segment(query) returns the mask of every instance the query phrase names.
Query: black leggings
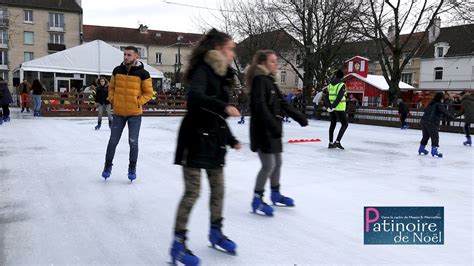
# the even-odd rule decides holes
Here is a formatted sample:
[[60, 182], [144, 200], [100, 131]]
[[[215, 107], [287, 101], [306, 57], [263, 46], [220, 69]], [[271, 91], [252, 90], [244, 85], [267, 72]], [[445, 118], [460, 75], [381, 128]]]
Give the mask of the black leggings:
[[9, 105], [7, 104], [5, 105], [3, 105], [1, 106], [3, 111], [3, 117], [8, 117], [10, 114]]
[[467, 121], [464, 126], [464, 130], [466, 137], [470, 137], [470, 129], [471, 123], [467, 123]]
[[344, 111], [332, 111], [334, 112], [330, 112], [330, 122], [331, 120], [329, 131], [329, 140], [331, 144], [333, 141], [333, 137], [337, 121], [341, 122], [341, 127], [337, 136], [336, 142], [337, 141], [341, 141], [342, 138], [348, 126], [348, 122], [346, 112]]
[[422, 136], [421, 145], [427, 145], [429, 139], [431, 138], [431, 141], [432, 147], [439, 147], [439, 125], [431, 123], [423, 122], [421, 122], [422, 132]]

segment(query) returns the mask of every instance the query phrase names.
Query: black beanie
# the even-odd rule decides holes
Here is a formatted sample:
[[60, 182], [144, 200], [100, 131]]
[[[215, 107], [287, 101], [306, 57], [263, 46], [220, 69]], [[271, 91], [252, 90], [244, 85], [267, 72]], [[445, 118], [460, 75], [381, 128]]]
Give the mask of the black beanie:
[[342, 79], [344, 77], [344, 73], [343, 70], [339, 69], [338, 69], [335, 76], [337, 77], [335, 78]]

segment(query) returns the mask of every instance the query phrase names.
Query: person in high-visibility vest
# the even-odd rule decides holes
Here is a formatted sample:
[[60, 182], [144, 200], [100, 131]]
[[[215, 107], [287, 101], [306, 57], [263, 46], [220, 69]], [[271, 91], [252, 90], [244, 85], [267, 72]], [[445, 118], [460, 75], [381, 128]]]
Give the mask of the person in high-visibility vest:
[[[348, 126], [348, 121], [346, 111], [346, 91], [344, 83], [342, 80], [344, 76], [344, 72], [342, 70], [338, 70], [330, 84], [328, 85], [324, 99], [330, 116], [329, 139], [329, 143], [328, 148], [331, 149], [337, 148], [344, 149], [340, 142]], [[335, 142], [333, 142], [334, 131], [338, 120], [342, 124], [338, 134]]]

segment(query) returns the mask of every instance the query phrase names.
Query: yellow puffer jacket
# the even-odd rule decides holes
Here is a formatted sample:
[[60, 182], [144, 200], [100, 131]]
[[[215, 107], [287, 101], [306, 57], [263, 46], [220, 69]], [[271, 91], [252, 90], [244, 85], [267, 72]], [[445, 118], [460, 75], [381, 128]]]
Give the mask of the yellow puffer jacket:
[[128, 72], [126, 65], [122, 64], [114, 69], [109, 86], [109, 91], [107, 100], [112, 103], [114, 114], [122, 116], [141, 115], [143, 112], [142, 106], [152, 98], [153, 94], [152, 80], [148, 72], [144, 68], [143, 63], [139, 62], [137, 64], [131, 67]]

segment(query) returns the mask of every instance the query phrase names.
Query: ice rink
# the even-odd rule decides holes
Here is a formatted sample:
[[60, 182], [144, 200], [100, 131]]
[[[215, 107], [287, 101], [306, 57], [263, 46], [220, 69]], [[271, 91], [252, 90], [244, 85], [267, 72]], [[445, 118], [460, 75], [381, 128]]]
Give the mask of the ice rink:
[[[347, 150], [327, 150], [327, 121], [311, 121], [308, 127], [302, 128], [295, 122], [285, 124], [284, 139], [321, 138], [321, 143], [284, 144], [282, 179], [282, 193], [295, 199], [296, 208], [277, 208], [272, 218], [250, 214], [255, 178], [260, 166], [259, 157], [249, 149], [248, 124], [238, 126], [237, 119], [228, 119], [234, 134], [244, 146], [240, 151], [229, 150], [227, 157], [224, 233], [238, 244], [238, 256], [230, 256], [209, 248], [207, 236], [209, 230], [208, 183], [203, 179], [200, 198], [193, 211], [189, 225], [188, 246], [202, 261], [202, 265], [316, 265], [320, 264], [397, 265], [473, 265], [473, 148], [463, 146], [464, 135], [440, 132], [440, 151], [444, 153], [443, 159], [417, 155], [421, 131], [350, 124], [342, 143]], [[128, 157], [127, 128], [118, 147], [111, 178], [105, 182], [101, 176], [110, 129], [106, 128], [94, 132], [96, 118], [35, 118], [20, 114], [14, 108], [12, 121], [0, 127], [0, 265], [51, 264], [167, 265], [176, 208], [183, 189], [181, 167], [172, 164], [180, 118], [162, 117], [144, 117], [140, 133], [137, 178], [131, 185], [127, 178]], [[381, 246], [363, 244], [363, 206], [445, 206], [445, 245]]]

